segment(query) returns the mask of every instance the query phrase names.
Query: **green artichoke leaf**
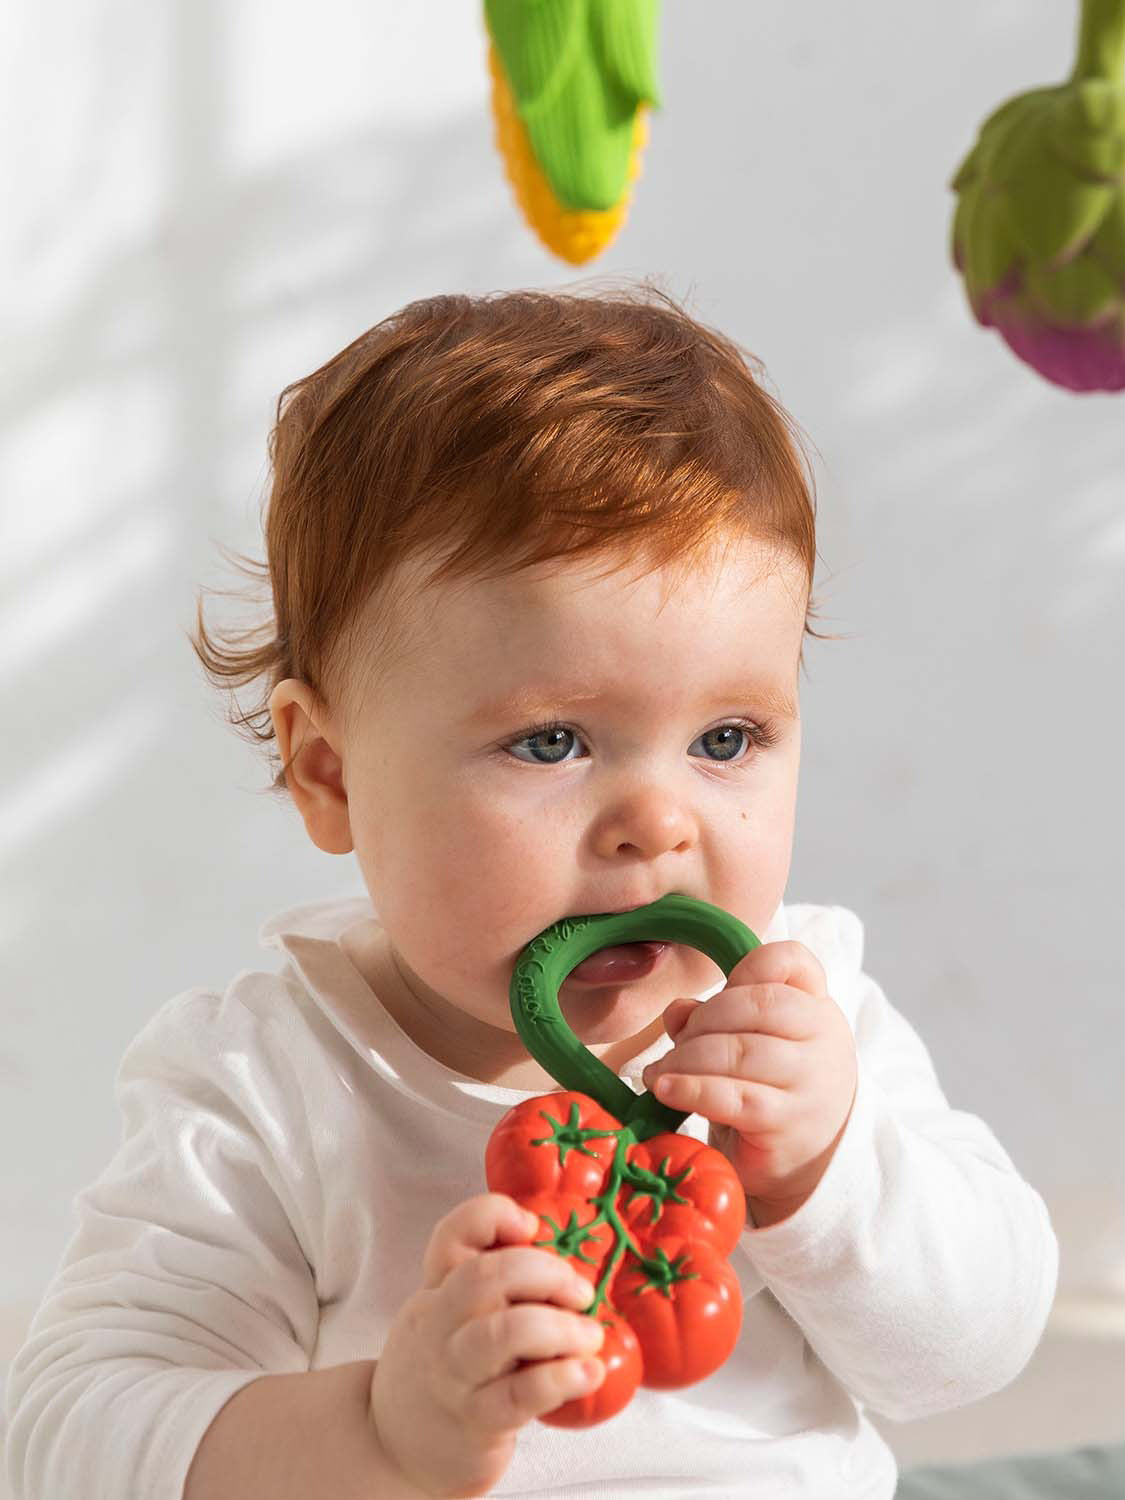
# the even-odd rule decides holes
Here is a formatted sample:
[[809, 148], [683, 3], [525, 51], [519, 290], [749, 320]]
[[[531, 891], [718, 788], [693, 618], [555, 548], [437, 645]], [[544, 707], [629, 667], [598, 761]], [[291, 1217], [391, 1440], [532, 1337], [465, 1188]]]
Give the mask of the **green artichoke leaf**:
[[1044, 115], [1062, 86], [1053, 86], [1027, 91], [1009, 100], [985, 120], [980, 129], [978, 143], [981, 156], [981, 170], [993, 181], [1006, 183], [1026, 148], [1029, 134], [1036, 119]]
[[1043, 95], [1053, 94], [1057, 91], [1052, 87], [1025, 92], [1014, 96], [997, 107], [981, 124], [975, 144], [958, 169], [949, 187], [958, 192], [986, 167], [996, 153], [999, 143], [1007, 136], [1007, 126], [1014, 116], [1023, 114], [1037, 107], [1029, 103]]
[[1043, 90], [1024, 96], [1026, 107], [1010, 114], [997, 135], [987, 142], [982, 168], [985, 184], [1001, 191], [1007, 205], [1009, 226], [1024, 250], [1035, 261], [1051, 263], [1067, 261], [1095, 231], [1113, 199], [1114, 186], [1085, 180], [1059, 158], [1051, 142], [1051, 103], [1058, 90]]
[[1104, 80], [1092, 79], [1069, 86], [1050, 106], [1048, 127], [1052, 144], [1058, 156], [1078, 173], [1108, 183], [1125, 184], [1125, 86]]
[[1125, 83], [1101, 79], [1087, 79], [1068, 85], [1060, 102], [1076, 120], [1080, 120], [1086, 134], [1106, 132], [1119, 136], [1125, 135]]
[[1020, 247], [1010, 227], [1003, 199], [997, 191], [982, 183], [968, 189], [959, 200], [954, 220], [954, 233], [968, 293], [975, 306], [980, 295], [996, 288], [1021, 257]]
[[1074, 327], [1084, 327], [1115, 316], [1117, 305], [1121, 298], [1121, 290], [1112, 276], [1097, 263], [1082, 255], [1055, 269], [1040, 265], [1032, 265], [1026, 269], [1025, 284], [1033, 302], [1055, 321]]
[[960, 193], [978, 178], [980, 173], [981, 151], [979, 139], [961, 163], [948, 185], [955, 192]]
[[1023, 113], [1032, 107], [1029, 101], [1041, 99], [1055, 95], [1062, 85], [1045, 85], [1038, 88], [1022, 91], [1003, 102], [987, 116], [980, 128], [980, 134], [997, 135], [1014, 115]]
[[968, 194], [963, 194], [958, 197], [955, 208], [949, 238], [949, 253], [955, 265], [963, 271], [964, 265], [964, 251], [966, 230], [969, 216]]
[[1108, 273], [1122, 283], [1125, 291], [1125, 188], [1116, 194], [1096, 233], [1085, 250], [1087, 258], [1096, 259]]

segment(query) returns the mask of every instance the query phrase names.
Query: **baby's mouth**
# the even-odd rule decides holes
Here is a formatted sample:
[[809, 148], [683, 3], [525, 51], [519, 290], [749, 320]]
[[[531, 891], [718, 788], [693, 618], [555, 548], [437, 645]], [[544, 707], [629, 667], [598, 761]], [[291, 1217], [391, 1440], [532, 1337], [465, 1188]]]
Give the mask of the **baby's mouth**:
[[664, 942], [642, 941], [607, 946], [590, 955], [575, 967], [568, 976], [567, 982], [574, 980], [581, 984], [600, 985], [620, 984], [644, 977], [651, 973], [670, 945]]

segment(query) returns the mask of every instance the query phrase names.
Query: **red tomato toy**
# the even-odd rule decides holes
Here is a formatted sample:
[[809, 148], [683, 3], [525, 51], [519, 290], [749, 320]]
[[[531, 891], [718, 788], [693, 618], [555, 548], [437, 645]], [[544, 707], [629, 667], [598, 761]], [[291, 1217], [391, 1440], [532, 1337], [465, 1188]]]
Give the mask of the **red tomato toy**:
[[603, 1421], [624, 1408], [639, 1385], [671, 1389], [694, 1383], [715, 1371], [731, 1353], [742, 1325], [742, 1302], [738, 1280], [727, 1259], [745, 1224], [745, 1197], [732, 1167], [721, 1153], [693, 1138], [665, 1132], [638, 1143], [629, 1129], [585, 1094], [562, 1091], [525, 1100], [509, 1109], [492, 1132], [484, 1159], [489, 1190], [506, 1193], [540, 1217], [541, 1233], [531, 1242], [563, 1256], [598, 1289], [587, 1314], [603, 1323], [607, 1336], [598, 1354], [607, 1371], [599, 1388], [541, 1417], [546, 1424], [578, 1428]]
[[484, 1160], [488, 1189], [508, 1195], [539, 1217], [540, 1232], [533, 1243], [564, 1257], [597, 1288], [587, 1315], [597, 1317], [607, 1332], [597, 1356], [607, 1369], [599, 1388], [540, 1417], [548, 1425], [583, 1428], [608, 1419], [628, 1404], [639, 1385], [668, 1389], [690, 1385], [713, 1373], [730, 1355], [742, 1327], [742, 1291], [727, 1258], [744, 1228], [747, 1203], [736, 1173], [720, 1151], [676, 1132], [687, 1116], [633, 1090], [587, 1050], [570, 1028], [558, 1005], [558, 986], [584, 958], [604, 947], [627, 942], [681, 942], [707, 953], [727, 974], [759, 941], [750, 929], [722, 908], [673, 892], [648, 906], [620, 913], [565, 918], [539, 934], [520, 955], [510, 985], [511, 1010], [518, 1032], [533, 1056], [564, 1087], [526, 1100], [507, 1111], [491, 1133]]

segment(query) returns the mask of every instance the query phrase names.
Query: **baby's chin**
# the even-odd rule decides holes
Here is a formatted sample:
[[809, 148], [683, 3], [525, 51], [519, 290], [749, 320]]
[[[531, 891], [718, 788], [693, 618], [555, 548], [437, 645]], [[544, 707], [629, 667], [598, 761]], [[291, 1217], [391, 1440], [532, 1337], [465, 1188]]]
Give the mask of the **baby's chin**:
[[614, 985], [590, 986], [564, 981], [558, 995], [560, 1010], [574, 1034], [588, 1047], [618, 1043], [654, 1027], [659, 1034], [663, 1034], [662, 1015], [675, 996], [665, 980], [655, 984], [655, 975], [645, 979]]

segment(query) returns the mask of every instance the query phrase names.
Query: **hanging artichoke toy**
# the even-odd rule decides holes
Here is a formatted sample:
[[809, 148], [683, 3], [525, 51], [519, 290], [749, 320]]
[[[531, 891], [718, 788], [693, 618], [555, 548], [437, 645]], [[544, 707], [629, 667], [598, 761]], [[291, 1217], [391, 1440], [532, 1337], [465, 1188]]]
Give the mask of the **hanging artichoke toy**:
[[570, 264], [582, 264], [602, 252], [621, 229], [648, 135], [647, 108], [661, 104], [656, 69], [659, 0], [484, 0], [495, 139], [522, 214], [545, 246]]
[[962, 274], [973, 314], [984, 327], [995, 327], [1017, 356], [1050, 381], [1078, 393], [1125, 389], [1125, 0], [1083, 0], [1076, 62], [1069, 79], [1061, 85], [1033, 90], [1008, 100], [983, 123], [977, 141], [950, 183], [958, 198], [952, 229], [952, 257]]
[[610, 945], [641, 942], [680, 942], [705, 952], [728, 974], [759, 941], [748, 927], [720, 908], [675, 892], [631, 912], [565, 918], [538, 935], [519, 956], [510, 985], [510, 1006], [518, 1033], [536, 1060], [563, 1085], [561, 1090], [529, 1098], [510, 1108], [493, 1129], [485, 1151], [487, 1188], [512, 1197], [541, 1222], [532, 1244], [566, 1258], [596, 1289], [586, 1313], [602, 1325], [605, 1337], [598, 1353], [606, 1373], [599, 1387], [540, 1416], [539, 1421], [558, 1427], [589, 1427], [614, 1415], [630, 1402], [639, 1385], [667, 1389], [691, 1385], [713, 1373], [731, 1355], [742, 1325], [742, 1297], [737, 1275], [727, 1259], [746, 1224], [746, 1198], [734, 1169], [721, 1151], [676, 1130], [689, 1116], [658, 1102], [650, 1091], [639, 1095], [581, 1043], [563, 1017], [557, 997], [560, 984], [586, 957]]

